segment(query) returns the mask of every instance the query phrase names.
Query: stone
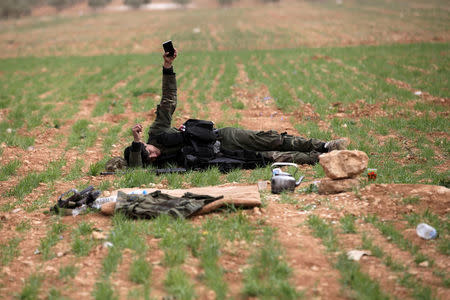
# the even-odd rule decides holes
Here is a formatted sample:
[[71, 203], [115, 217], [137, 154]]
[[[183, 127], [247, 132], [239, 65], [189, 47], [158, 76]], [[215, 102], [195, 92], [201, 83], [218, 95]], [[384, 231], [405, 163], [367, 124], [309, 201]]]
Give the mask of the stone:
[[367, 168], [368, 164], [368, 157], [366, 153], [361, 151], [355, 150], [336, 150], [328, 153], [325, 153], [319, 156], [319, 163], [323, 168], [325, 172], [326, 176], [332, 179], [338, 179], [353, 178], [361, 174]]
[[426, 268], [429, 267], [429, 262], [428, 261], [424, 261], [418, 264], [420, 265], [418, 266]]
[[103, 204], [100, 209], [103, 214], [108, 215], [112, 215], [114, 214], [116, 202], [108, 202], [104, 204]]
[[330, 178], [325, 178], [320, 181], [318, 187], [318, 193], [321, 194], [335, 194], [343, 192], [350, 191], [354, 188], [360, 187], [359, 186], [359, 180], [354, 178], [344, 179], [334, 180], [328, 179]]
[[107, 238], [107, 233], [103, 232], [94, 231], [93, 233], [92, 231], [92, 237], [97, 240], [106, 240]]
[[347, 252], [347, 256], [349, 260], [359, 261], [363, 256], [370, 256], [371, 254], [371, 252], [366, 250], [352, 250]]

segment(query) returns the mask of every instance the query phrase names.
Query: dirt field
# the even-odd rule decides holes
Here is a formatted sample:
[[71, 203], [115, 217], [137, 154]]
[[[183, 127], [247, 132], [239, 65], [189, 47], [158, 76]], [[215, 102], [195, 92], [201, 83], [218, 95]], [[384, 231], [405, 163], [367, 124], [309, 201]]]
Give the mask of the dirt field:
[[[162, 298], [171, 295], [179, 299], [373, 299], [450, 299], [449, 221], [450, 213], [449, 164], [449, 95], [448, 6], [440, 2], [375, 1], [366, 5], [346, 0], [342, 6], [330, 1], [288, 1], [266, 6], [243, 2], [225, 10], [212, 3], [193, 3], [202, 8], [170, 12], [109, 12], [77, 14], [85, 5], [55, 15], [44, 8], [28, 18], [0, 22], [0, 136], [1, 140], [0, 175], [0, 294], [3, 298], [54, 299]], [[76, 216], [55, 216], [47, 213], [60, 194], [72, 188], [93, 185], [106, 193], [122, 187], [186, 188], [211, 184], [250, 184], [269, 179], [267, 168], [222, 174], [215, 170], [156, 176], [141, 170], [110, 176], [98, 176], [107, 158], [120, 155], [131, 139], [129, 128], [138, 121], [149, 126], [159, 99], [161, 80], [159, 43], [171, 35], [182, 53], [175, 63], [179, 87], [177, 111], [173, 117], [176, 128], [191, 116], [214, 120], [219, 127], [234, 125], [256, 130], [273, 130], [327, 139], [348, 136], [351, 140], [350, 149], [361, 149], [369, 155], [369, 167], [378, 168], [378, 180], [369, 183], [363, 175], [361, 188], [334, 195], [318, 195], [309, 184], [325, 176], [320, 166], [299, 166], [307, 180], [293, 193], [274, 195], [268, 190], [260, 192], [263, 204], [260, 209], [219, 212], [182, 221], [159, 219], [151, 221], [131, 221], [103, 216], [97, 212]], [[427, 241], [416, 236], [415, 226], [422, 221], [435, 226], [439, 238]], [[141, 281], [132, 276], [137, 260], [142, 258], [152, 273]], [[357, 263], [342, 258], [342, 254], [355, 249], [371, 251]], [[275, 228], [276, 234], [265, 240], [265, 231]], [[112, 249], [105, 246], [105, 240], [113, 243]]]
[[[307, 1], [287, 0], [277, 4], [264, 5], [259, 2], [240, 1], [231, 8], [217, 8], [214, 1], [193, 2], [195, 8], [183, 10], [157, 11], [141, 11], [94, 13], [84, 6], [78, 6], [58, 15], [43, 16], [37, 12], [35, 17], [18, 20], [2, 21], [0, 35], [1, 57], [29, 56], [122, 54], [160, 52], [160, 41], [169, 37], [176, 41], [177, 46], [181, 51], [248, 49], [274, 49], [352, 45], [372, 45], [398, 43], [437, 42], [449, 41], [448, 17], [449, 9], [447, 1], [435, 1], [431, 4], [420, 1], [380, 1], [366, 2], [361, 4], [357, 1], [345, 1], [341, 6], [332, 1]], [[41, 8], [47, 13], [52, 9]], [[111, 7], [119, 5], [116, 0]]]

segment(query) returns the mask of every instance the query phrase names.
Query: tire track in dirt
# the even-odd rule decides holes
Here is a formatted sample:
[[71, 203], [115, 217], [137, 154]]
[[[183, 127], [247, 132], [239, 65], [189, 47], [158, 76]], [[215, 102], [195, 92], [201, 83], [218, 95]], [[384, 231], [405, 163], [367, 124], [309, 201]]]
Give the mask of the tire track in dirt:
[[[80, 299], [89, 296], [89, 294], [86, 289], [90, 290], [98, 277], [101, 269], [101, 260], [98, 258], [105, 255], [104, 249], [100, 245], [90, 251], [89, 257], [77, 258], [71, 251], [71, 239], [72, 229], [76, 227], [77, 223], [87, 219], [93, 222], [95, 227], [107, 230], [110, 223], [108, 218], [98, 215], [94, 215], [80, 216], [76, 218], [68, 217], [63, 217], [62, 222], [68, 226], [66, 230], [61, 234], [61, 240], [50, 250], [57, 255], [50, 260], [44, 261], [40, 254], [34, 254], [35, 250], [38, 249], [41, 239], [45, 237], [47, 232], [45, 225], [49, 228], [53, 225], [53, 220], [52, 216], [45, 216], [43, 218], [41, 213], [25, 213], [24, 211], [14, 214], [10, 213], [6, 215], [6, 219], [29, 220], [32, 226], [23, 236], [23, 240], [20, 244], [20, 255], [8, 265], [3, 267], [2, 272], [5, 276], [0, 277], [0, 283], [2, 283], [0, 290], [2, 294], [12, 296], [19, 292], [22, 288], [25, 279], [34, 274], [44, 275], [42, 283], [41, 294], [55, 286], [55, 281], [63, 285], [66, 289], [60, 290], [63, 295], [76, 299]], [[66, 266], [73, 264], [79, 269], [77, 275], [74, 279], [70, 279], [67, 285], [59, 279], [59, 267]], [[9, 232], [14, 232], [13, 226], [16, 225], [8, 222]], [[14, 281], [10, 281], [13, 277]]]
[[[85, 163], [85, 167], [88, 167], [90, 162], [99, 161], [101, 154], [101, 140], [97, 138], [93, 147], [87, 149], [85, 153], [81, 154], [75, 149], [65, 150], [67, 140], [63, 141], [58, 148], [51, 150], [47, 149], [50, 136], [43, 132], [42, 138], [38, 139], [32, 152], [29, 156], [38, 157], [42, 158], [41, 165], [45, 166], [51, 161], [64, 157], [67, 159], [67, 164], [61, 169], [64, 173], [68, 172], [75, 161], [78, 157], [83, 159]], [[21, 247], [27, 255], [26, 260], [20, 257], [13, 260], [10, 264], [10, 270], [19, 271], [27, 277], [38, 270], [42, 270], [41, 266], [42, 264], [39, 260], [40, 256], [32, 255], [47, 231], [52, 226], [49, 222], [50, 217], [44, 217], [48, 226], [39, 226], [38, 231], [33, 228], [25, 238], [26, 243], [21, 243]], [[65, 136], [70, 135], [71, 126], [80, 118], [89, 118], [98, 97], [94, 95], [88, 98], [81, 103], [83, 109], [78, 112], [74, 119], [64, 124], [58, 132], [65, 132]], [[56, 188], [49, 198], [56, 199], [56, 196], [74, 187], [74, 181], [78, 184], [81, 182], [91, 184], [99, 183], [103, 179], [84, 176], [83, 178], [70, 182], [66, 182], [59, 180], [53, 182]], [[22, 206], [32, 203], [44, 195], [48, 184], [42, 183], [24, 198]], [[57, 276], [57, 270], [51, 266], [53, 259], [49, 263], [43, 270], [49, 274], [43, 282], [44, 287], [48, 283], [52, 282]], [[19, 291], [23, 281], [17, 281], [17, 286], [6, 285], [14, 291]], [[20, 219], [26, 219], [29, 214], [22, 210], [18, 214], [23, 215]], [[88, 285], [85, 281], [85, 274], [80, 280], [81, 284], [84, 288]], [[30, 267], [26, 269], [17, 266], [23, 263]], [[30, 169], [20, 170], [24, 175], [30, 172]], [[63, 234], [68, 240], [71, 236], [67, 232]], [[4, 213], [2, 217], [8, 218], [11, 213]], [[28, 158], [27, 155], [19, 156], [20, 159]], [[58, 243], [54, 249], [58, 249], [62, 243]], [[13, 178], [13, 180], [17, 182], [21, 179]], [[100, 262], [94, 271], [100, 268]], [[39, 215], [42, 213], [37, 212], [32, 215]], [[70, 219], [64, 218], [64, 223]], [[11, 276], [17, 279], [17, 274]], [[27, 154], [24, 149], [20, 152]], [[82, 297], [87, 296], [84, 291]], [[4, 199], [8, 202], [12, 199]], [[14, 230], [8, 230], [9, 234]], [[51, 128], [53, 132], [57, 129]], [[64, 253], [70, 252], [66, 249]], [[44, 155], [39, 151], [44, 151]], [[42, 219], [42, 214], [38, 219]], [[84, 267], [80, 265], [80, 270]], [[83, 288], [78, 290], [82, 292]]]
[[[405, 287], [400, 285], [397, 280], [398, 276], [386, 266], [377, 258], [373, 256], [363, 256], [358, 263], [362, 271], [380, 284], [381, 290], [394, 297], [400, 299], [410, 298], [411, 294], [411, 291]], [[359, 234], [348, 234], [338, 233], [337, 236], [343, 251], [347, 252], [352, 250], [361, 249], [362, 240]], [[357, 228], [357, 232], [361, 232], [361, 228]]]
[[208, 103], [208, 111], [203, 111], [203, 109], [200, 113], [201, 116], [209, 116], [209, 118], [215, 122], [217, 122], [222, 118], [223, 112], [221, 109], [221, 105], [224, 103], [213, 98], [213, 94], [214, 95], [221, 78], [224, 75], [225, 71], [225, 64], [222, 62], [220, 66], [218, 74], [217, 74], [213, 80], [213, 82], [209, 93], [206, 94], [206, 98]]
[[[378, 102], [374, 104], [366, 103], [364, 99], [360, 99], [355, 103], [343, 106], [339, 101], [332, 104], [338, 108], [338, 112], [330, 116], [337, 118], [350, 118], [358, 122], [360, 117], [380, 117], [403, 118], [409, 117], [404, 110], [395, 109], [394, 112], [386, 112], [383, 108], [384, 105], [394, 108], [402, 107], [407, 110], [414, 112], [415, 116], [420, 117], [425, 116], [424, 112], [416, 110], [415, 106], [419, 103], [430, 103], [434, 105], [446, 106], [450, 106], [450, 98], [445, 98], [434, 96], [426, 92], [422, 92], [405, 82], [391, 78], [383, 78], [387, 83], [395, 86], [400, 89], [408, 90], [413, 94], [420, 98], [403, 102], [401, 102], [394, 98], [390, 98], [383, 102]], [[425, 133], [425, 137], [430, 141], [430, 145], [435, 153], [435, 159], [444, 162], [433, 168], [439, 172], [446, 172], [450, 163], [442, 149], [434, 145], [436, 135], [437, 137], [449, 139], [450, 135], [446, 132], [432, 132], [430, 133]], [[347, 70], [357, 74], [366, 76], [374, 80], [381, 79], [379, 76], [366, 72], [362, 72], [355, 67], [348, 66], [338, 59], [328, 58], [328, 60], [333, 62]], [[429, 110], [425, 113], [432, 118], [439, 116], [446, 118], [449, 116], [449, 111], [437, 112]], [[383, 136], [377, 139], [382, 142]], [[407, 158], [411, 160], [410, 153]], [[416, 149], [418, 153], [420, 149]]]
[[[420, 280], [427, 285], [432, 287], [436, 293], [436, 296], [440, 299], [448, 299], [450, 296], [450, 290], [442, 286], [442, 280], [436, 276], [433, 271], [433, 268], [427, 267], [419, 267], [414, 261], [414, 257], [407, 251], [401, 250], [394, 244], [390, 242], [371, 224], [364, 223], [359, 226], [360, 227], [359, 231], [366, 233], [369, 237], [373, 239], [375, 245], [381, 248], [385, 253], [393, 258], [393, 260], [399, 262], [408, 269], [408, 273], [413, 275], [416, 278]], [[367, 262], [371, 264], [375, 261], [379, 264], [383, 264], [380, 260], [374, 257], [370, 256], [360, 264]], [[389, 275], [392, 279], [398, 279], [403, 273], [401, 273]], [[448, 258], [445, 261], [448, 271]], [[424, 252], [425, 248], [421, 247], [421, 252]], [[432, 255], [428, 255], [433, 259], [436, 258]]]
[[[76, 217], [65, 217], [61, 220], [68, 226], [67, 233], [67, 238], [63, 239], [63, 243], [59, 242], [54, 249], [56, 253], [59, 251], [65, 254], [61, 257], [57, 257], [49, 261], [48, 264], [54, 267], [55, 261], [59, 262], [59, 267], [68, 266], [74, 264], [78, 271], [74, 279], [68, 279], [69, 282], [65, 283], [64, 289], [60, 290], [63, 296], [69, 297], [73, 299], [81, 299], [90, 297], [97, 281], [101, 278], [102, 264], [102, 258], [107, 257], [108, 248], [102, 246], [103, 240], [97, 240], [98, 244], [92, 248], [87, 256], [78, 257], [72, 253], [71, 246], [71, 231], [76, 228], [78, 224], [84, 221], [91, 223], [93, 227], [108, 233], [111, 229], [111, 222], [110, 218], [99, 214], [88, 214], [86, 215], [80, 215]], [[58, 272], [53, 276], [44, 280], [43, 290], [48, 291], [50, 288], [55, 286], [55, 281], [58, 282]]]
[[325, 254], [326, 250], [319, 239], [312, 236], [310, 230], [304, 225], [310, 212], [306, 212], [292, 209], [292, 205], [269, 202], [268, 206], [265, 210], [263, 216], [271, 227], [277, 228], [277, 238], [282, 246], [286, 256], [286, 261], [292, 269], [293, 273], [291, 280], [292, 285], [299, 290], [304, 290], [308, 298], [318, 297], [325, 299], [344, 299], [341, 294], [340, 275], [338, 271], [334, 269], [330, 263], [330, 258]]
[[227, 285], [228, 289], [228, 294], [231, 299], [239, 299], [240, 296], [242, 296], [243, 284], [243, 271], [248, 267], [247, 263], [250, 256], [250, 250], [244, 246], [251, 246], [245, 243], [242, 245], [237, 241], [232, 243], [228, 241], [222, 249], [222, 253], [218, 261], [218, 265], [223, 268], [225, 273], [223, 278]]
[[427, 92], [420, 91], [419, 89], [413, 87], [408, 83], [396, 79], [390, 78], [386, 78], [385, 81], [390, 84], [402, 89], [410, 91], [411, 93], [415, 93], [418, 96], [425, 102], [431, 102], [431, 103], [445, 106], [450, 107], [450, 98], [446, 98], [434, 96]]
[[250, 80], [243, 64], [237, 64], [238, 74], [235, 81], [236, 83], [232, 88], [232, 97], [244, 104], [244, 109], [240, 110], [231, 108], [232, 104], [230, 100], [225, 100], [229, 107], [226, 115], [229, 116], [239, 113], [245, 117], [238, 122], [246, 129], [257, 130], [276, 130], [280, 132], [288, 131], [287, 132], [295, 135], [296, 131], [289, 119], [294, 115], [283, 112], [277, 108], [272, 97], [270, 95], [268, 88], [262, 84], [257, 85]]

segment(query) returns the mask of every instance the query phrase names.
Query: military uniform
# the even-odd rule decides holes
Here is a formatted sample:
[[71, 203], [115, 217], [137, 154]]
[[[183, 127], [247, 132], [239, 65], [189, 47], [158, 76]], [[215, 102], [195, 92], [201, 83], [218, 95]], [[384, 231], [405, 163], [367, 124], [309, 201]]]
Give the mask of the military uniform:
[[119, 191], [117, 195], [117, 200], [115, 208], [115, 212], [122, 212], [127, 216], [133, 218], [142, 218], [147, 219], [154, 218], [162, 214], [166, 214], [176, 218], [186, 218], [191, 216], [200, 210], [207, 204], [223, 198], [223, 196], [214, 197], [207, 195], [199, 195], [187, 192], [181, 197], [173, 197], [158, 190], [149, 194], [142, 195], [136, 194], [127, 194]]
[[[246, 150], [255, 151], [261, 153], [264, 158], [274, 162], [294, 162], [300, 164], [314, 164], [318, 162], [318, 156], [322, 153], [327, 152], [325, 146], [325, 142], [315, 139], [307, 139], [300, 137], [285, 134], [280, 134], [275, 131], [255, 131], [229, 127], [217, 129], [217, 134], [221, 149], [234, 150]], [[156, 117], [149, 130], [149, 135], [148, 144], [152, 144], [161, 150], [162, 156], [174, 156], [182, 148], [181, 144], [176, 146], [168, 147], [159, 143], [155, 137], [162, 133], [175, 133], [180, 131], [171, 127], [172, 116], [176, 108], [177, 102], [177, 91], [176, 76], [172, 68], [168, 69], [163, 68], [162, 89], [162, 97], [156, 111]], [[140, 143], [133, 142], [132, 146], [126, 149], [125, 157], [129, 157], [128, 162], [129, 166], [138, 166], [147, 165], [151, 163], [146, 153], [144, 145]]]

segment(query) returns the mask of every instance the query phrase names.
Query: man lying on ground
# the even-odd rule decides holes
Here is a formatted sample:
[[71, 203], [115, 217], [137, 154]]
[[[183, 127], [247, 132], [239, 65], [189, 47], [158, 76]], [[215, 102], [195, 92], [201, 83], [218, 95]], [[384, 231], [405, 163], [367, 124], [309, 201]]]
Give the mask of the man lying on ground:
[[308, 139], [301, 137], [289, 135], [285, 133], [280, 134], [275, 131], [255, 131], [229, 127], [217, 129], [213, 128], [212, 122], [205, 121], [191, 120], [179, 129], [171, 127], [172, 116], [176, 108], [177, 102], [177, 90], [176, 77], [172, 64], [177, 56], [176, 50], [172, 57], [167, 53], [163, 54], [164, 59], [162, 85], [162, 97], [156, 111], [156, 117], [149, 130], [149, 137], [147, 143], [143, 143], [142, 138], [143, 125], [137, 124], [132, 129], [134, 139], [132, 145], [126, 148], [124, 155], [129, 167], [147, 166], [152, 164], [161, 165], [169, 162], [192, 168], [214, 165], [225, 166], [225, 169], [231, 169], [229, 165], [241, 167], [253, 167], [273, 162], [292, 162], [300, 164], [317, 164], [319, 155], [334, 150], [344, 150], [348, 144], [348, 139], [338, 139], [327, 142], [312, 138]]

